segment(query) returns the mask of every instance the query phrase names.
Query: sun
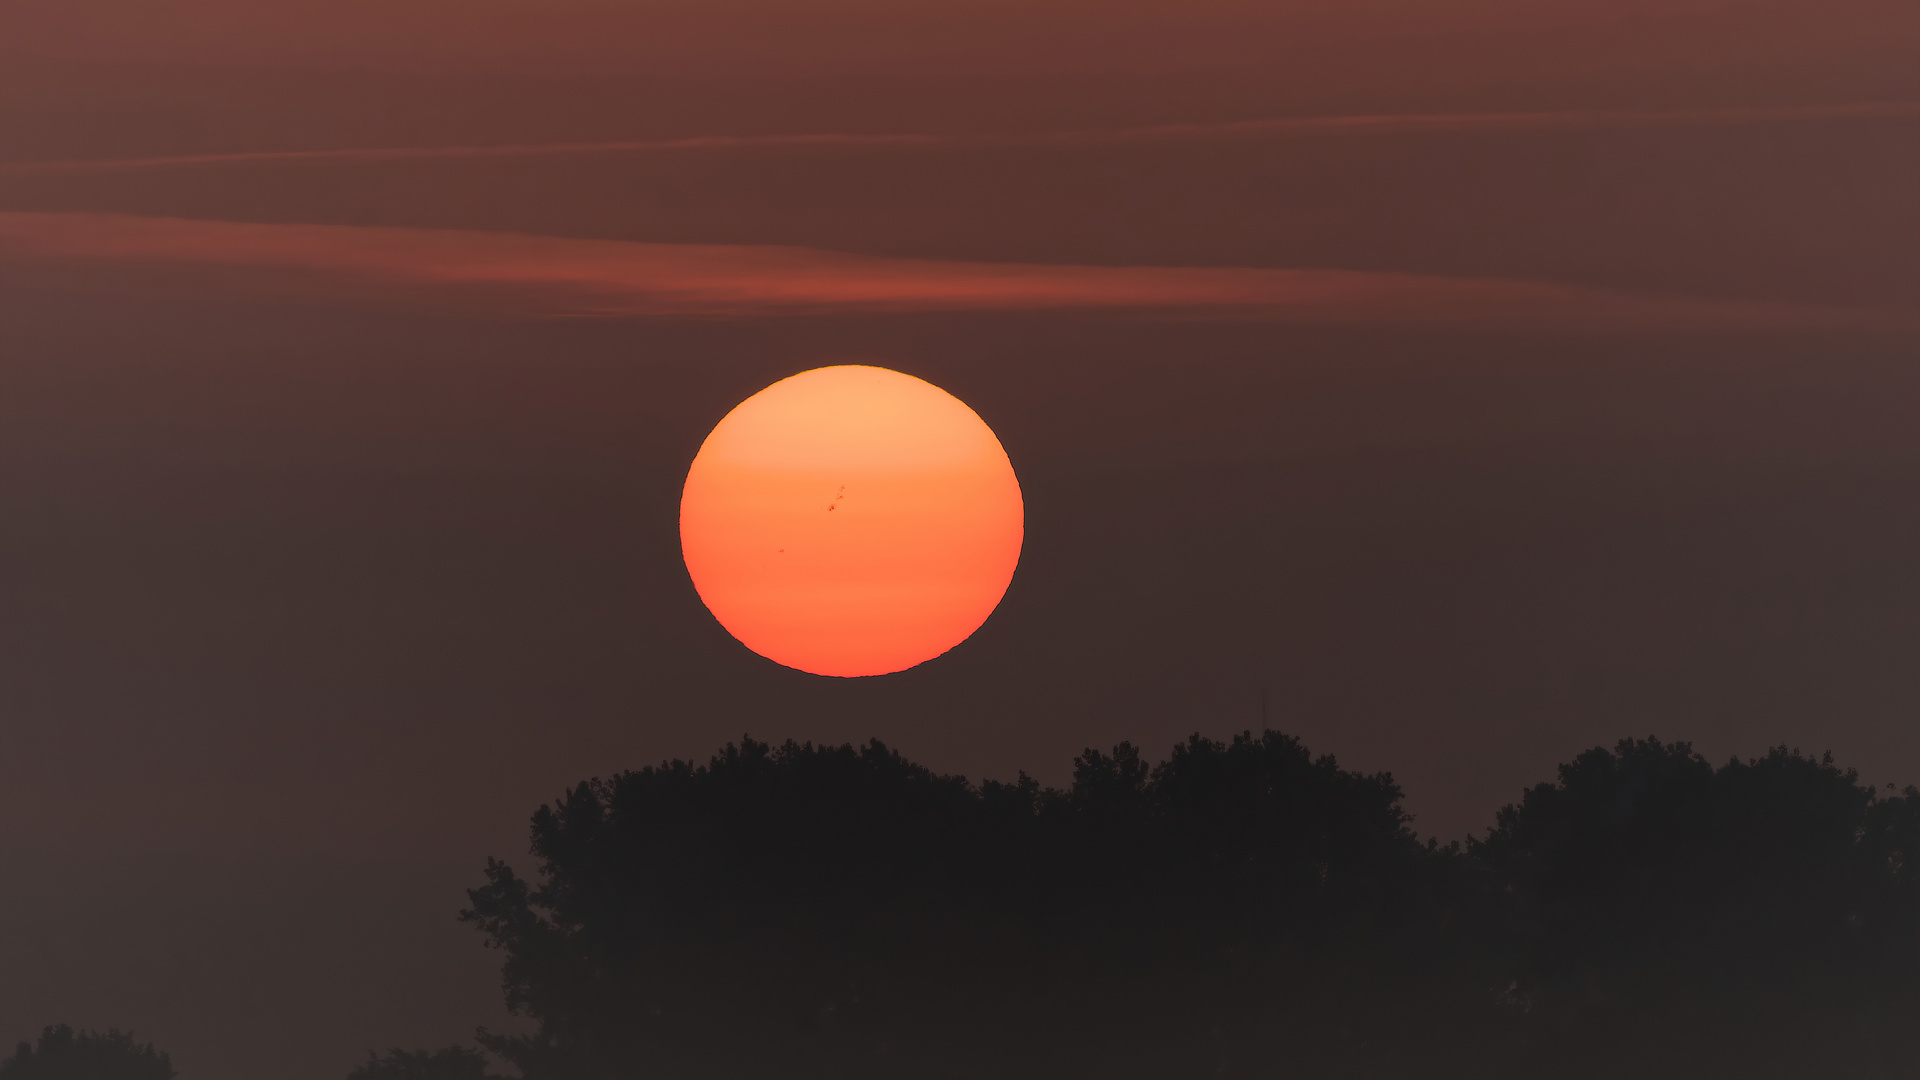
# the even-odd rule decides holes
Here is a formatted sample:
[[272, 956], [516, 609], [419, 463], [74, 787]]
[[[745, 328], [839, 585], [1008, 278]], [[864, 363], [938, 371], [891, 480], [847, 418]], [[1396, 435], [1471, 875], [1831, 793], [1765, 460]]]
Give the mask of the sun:
[[1010, 584], [1023, 544], [1024, 508], [1020, 487], [1006, 452], [989, 426], [961, 400], [923, 380], [878, 366], [842, 365], [805, 371], [771, 385], [735, 407], [709, 434], [690, 467], [681, 500], [680, 528], [684, 559], [696, 590], [721, 625], [752, 651], [789, 667], [820, 675], [854, 677], [897, 672], [941, 655], [971, 635], [992, 613]]

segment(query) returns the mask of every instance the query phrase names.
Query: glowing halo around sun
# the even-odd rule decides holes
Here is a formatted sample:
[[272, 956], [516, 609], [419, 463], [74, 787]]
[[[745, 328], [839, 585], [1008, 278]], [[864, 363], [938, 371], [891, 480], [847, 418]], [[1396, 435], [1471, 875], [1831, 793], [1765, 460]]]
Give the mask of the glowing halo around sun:
[[722, 626], [751, 650], [784, 665], [820, 675], [854, 677], [900, 671], [941, 655], [970, 636], [995, 609], [1011, 581], [1022, 547], [1024, 507], [1017, 478], [996, 435], [969, 406], [929, 382], [881, 367], [846, 365], [809, 370], [775, 383], [735, 407], [709, 434], [691, 465], [682, 495], [679, 526], [686, 565], [698, 594]]

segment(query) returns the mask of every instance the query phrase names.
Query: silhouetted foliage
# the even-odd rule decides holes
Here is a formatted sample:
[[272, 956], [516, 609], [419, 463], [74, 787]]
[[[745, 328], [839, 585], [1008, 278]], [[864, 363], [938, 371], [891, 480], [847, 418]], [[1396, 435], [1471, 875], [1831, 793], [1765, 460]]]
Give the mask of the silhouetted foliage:
[[632, 1077], [1171, 1077], [1288, 1072], [1298, 1075], [1732, 1075], [1843, 1067], [1860, 1076], [1915, 1055], [1908, 1009], [1920, 1002], [1919, 792], [1881, 798], [1851, 773], [1783, 749], [1715, 769], [1683, 745], [1631, 740], [1583, 754], [1501, 813], [1486, 839], [1461, 846], [1417, 842], [1391, 776], [1350, 772], [1276, 731], [1219, 742], [1194, 736], [1152, 765], [1130, 744], [1080, 755], [1068, 790], [935, 774], [882, 745], [730, 744], [703, 767], [682, 760], [579, 785], [533, 817], [534, 880], [492, 860], [466, 914], [503, 952], [507, 1004], [536, 1024], [529, 1037], [481, 1036], [530, 1080]]
[[354, 1068], [348, 1073], [347, 1080], [499, 1080], [498, 1076], [489, 1071], [487, 1057], [483, 1052], [469, 1047], [453, 1046], [431, 1051], [409, 1051], [394, 1049], [380, 1057], [369, 1052], [369, 1061]]
[[1512, 891], [1514, 920], [1524, 949], [1523, 986], [1550, 999], [1592, 1000], [1610, 994], [1700, 1001], [1760, 993], [1847, 996], [1914, 981], [1920, 942], [1920, 880], [1913, 862], [1914, 794], [1880, 800], [1850, 772], [1778, 747], [1756, 761], [1733, 760], [1716, 770], [1684, 744], [1647, 740], [1624, 740], [1611, 752], [1595, 748], [1561, 767], [1559, 784], [1540, 784], [1499, 814], [1497, 827], [1473, 850]]
[[83, 1030], [78, 1032], [65, 1024], [46, 1027], [35, 1044], [21, 1042], [12, 1056], [0, 1061], [0, 1080], [173, 1080], [176, 1074], [167, 1054], [156, 1050], [151, 1043], [137, 1043], [131, 1035], [111, 1028], [104, 1034]]

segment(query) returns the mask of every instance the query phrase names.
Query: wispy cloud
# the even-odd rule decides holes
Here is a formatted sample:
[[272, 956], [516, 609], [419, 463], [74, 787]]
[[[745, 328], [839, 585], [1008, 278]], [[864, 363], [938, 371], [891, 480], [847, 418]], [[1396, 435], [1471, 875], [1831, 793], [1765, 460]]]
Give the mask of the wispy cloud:
[[1654, 111], [1648, 110], [1501, 112], [1336, 115], [1026, 133], [950, 134], [801, 134], [742, 136], [713, 135], [654, 140], [406, 147], [374, 147], [217, 153], [107, 159], [72, 159], [0, 163], [0, 176], [87, 174], [248, 164], [349, 163], [577, 156], [793, 148], [1061, 147], [1245, 139], [1320, 132], [1371, 132], [1575, 130], [1685, 128], [1858, 119], [1920, 118], [1920, 101], [1885, 101], [1818, 105]]
[[878, 257], [795, 247], [649, 243], [415, 228], [230, 222], [80, 213], [0, 213], [0, 264], [165, 267], [168, 282], [216, 291], [235, 289], [483, 306], [488, 310], [543, 316], [741, 316], [841, 313], [1079, 310], [1191, 312], [1284, 321], [1648, 327], [1698, 326], [1879, 325], [1889, 320], [1880, 315], [1634, 294], [1511, 280], [1323, 269], [1053, 265]]

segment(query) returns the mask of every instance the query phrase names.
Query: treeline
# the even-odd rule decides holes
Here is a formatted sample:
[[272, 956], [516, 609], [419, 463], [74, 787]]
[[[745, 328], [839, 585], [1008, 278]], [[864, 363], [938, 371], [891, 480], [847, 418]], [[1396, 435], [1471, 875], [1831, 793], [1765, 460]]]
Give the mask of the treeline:
[[[1066, 791], [937, 774], [882, 746], [730, 744], [703, 766], [680, 761], [581, 784], [532, 817], [533, 877], [492, 860], [464, 915], [502, 952], [504, 992], [527, 1034], [480, 1033], [480, 1046], [371, 1055], [347, 1080], [495, 1080], [502, 1066], [528, 1080], [938, 1080], [945, 1077], [1177, 1080], [1192, 1077], [1910, 1077], [1920, 1058], [1920, 791], [1877, 793], [1852, 772], [1784, 748], [1714, 767], [1684, 744], [1634, 739], [1583, 753], [1501, 812], [1484, 838], [1445, 846], [1416, 838], [1391, 775], [1354, 773], [1281, 733], [1191, 739], [1154, 764], [1129, 745], [1082, 754]], [[0, 1080], [169, 1080], [167, 1055], [124, 1034], [50, 1028], [0, 1062]]]
[[0, 1080], [173, 1080], [176, 1074], [168, 1055], [124, 1032], [110, 1028], [106, 1033], [74, 1029], [68, 1024], [45, 1026], [36, 1042], [19, 1042], [13, 1054], [0, 1059]]
[[1523, 1076], [1909, 1075], [1920, 1056], [1920, 791], [1880, 795], [1851, 772], [1787, 749], [1714, 767], [1684, 744], [1634, 739], [1584, 753], [1503, 811], [1485, 839], [1445, 846], [1417, 840], [1390, 775], [1353, 773], [1277, 731], [1219, 742], [1193, 737], [1153, 764], [1128, 745], [1082, 754], [1066, 791], [937, 774], [882, 746], [730, 744], [705, 765], [679, 761], [581, 784], [533, 817], [533, 878], [492, 861], [465, 914], [501, 950], [507, 1003], [532, 1023], [530, 1035], [481, 1037], [528, 1080], [865, 1077]]

